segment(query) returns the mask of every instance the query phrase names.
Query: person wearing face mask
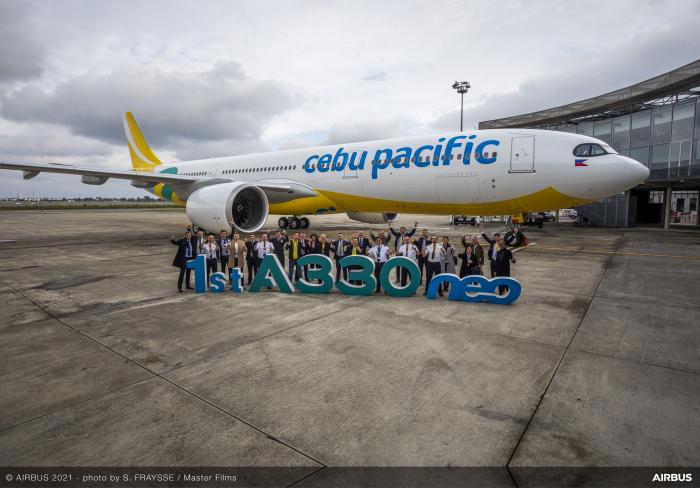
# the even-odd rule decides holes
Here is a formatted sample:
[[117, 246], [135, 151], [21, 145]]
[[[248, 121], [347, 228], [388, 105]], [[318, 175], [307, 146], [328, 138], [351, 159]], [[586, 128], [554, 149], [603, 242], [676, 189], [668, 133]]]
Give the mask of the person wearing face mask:
[[[423, 294], [426, 295], [428, 287], [432, 278], [441, 272], [442, 257], [443, 253], [442, 245], [438, 243], [438, 239], [437, 236], [430, 236], [431, 243], [426, 248], [422, 255], [426, 258], [427, 270], [425, 290]], [[439, 295], [443, 297], [442, 284], [438, 290]]]

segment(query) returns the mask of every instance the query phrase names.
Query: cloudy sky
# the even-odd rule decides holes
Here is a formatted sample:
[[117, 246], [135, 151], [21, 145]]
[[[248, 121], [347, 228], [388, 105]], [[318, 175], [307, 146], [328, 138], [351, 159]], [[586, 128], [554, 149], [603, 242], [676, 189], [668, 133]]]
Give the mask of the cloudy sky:
[[[473, 87], [465, 99], [465, 126], [472, 129], [482, 120], [542, 109], [596, 95], [655, 76], [700, 58], [700, 0], [472, 1], [240, 1], [38, 1], [0, 0], [0, 160], [73, 163], [114, 168], [130, 168], [120, 116], [132, 110], [159, 158], [170, 161], [430, 133], [459, 128], [459, 96], [449, 87], [454, 80], [469, 80]], [[46, 174], [24, 183], [18, 173], [0, 170], [0, 196], [143, 196], [126, 182], [111, 181], [100, 188], [79, 184], [79, 177]]]

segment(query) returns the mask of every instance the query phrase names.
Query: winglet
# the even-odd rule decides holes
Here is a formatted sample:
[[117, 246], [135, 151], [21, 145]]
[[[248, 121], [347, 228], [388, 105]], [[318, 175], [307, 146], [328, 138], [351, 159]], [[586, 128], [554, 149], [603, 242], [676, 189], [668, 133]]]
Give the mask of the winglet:
[[133, 168], [142, 171], [153, 171], [153, 168], [161, 163], [149, 146], [134, 117], [130, 112], [125, 112], [123, 119], [124, 128], [129, 148]]

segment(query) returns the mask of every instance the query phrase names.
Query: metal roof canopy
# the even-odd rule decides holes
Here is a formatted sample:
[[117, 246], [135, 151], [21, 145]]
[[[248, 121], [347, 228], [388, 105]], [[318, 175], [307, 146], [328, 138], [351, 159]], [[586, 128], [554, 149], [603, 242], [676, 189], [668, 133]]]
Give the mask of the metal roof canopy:
[[[479, 129], [488, 129], [518, 127], [530, 127], [569, 122], [573, 119], [603, 115], [607, 112], [626, 107], [630, 109], [636, 106], [640, 108], [647, 108], [644, 103], [691, 89], [700, 85], [700, 59], [669, 72], [630, 86], [598, 96], [553, 108], [521, 115], [479, 122]], [[608, 115], [610, 116], [619, 115], [619, 112]]]

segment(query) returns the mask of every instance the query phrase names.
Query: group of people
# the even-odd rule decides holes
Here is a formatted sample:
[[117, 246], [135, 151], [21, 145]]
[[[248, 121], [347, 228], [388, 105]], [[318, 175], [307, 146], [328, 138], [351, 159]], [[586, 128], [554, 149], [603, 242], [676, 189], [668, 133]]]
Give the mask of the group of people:
[[[402, 256], [414, 261], [421, 273], [421, 284], [425, 275], [426, 293], [428, 284], [434, 276], [443, 273], [457, 274], [456, 267], [460, 260], [459, 276], [482, 275], [485, 262], [489, 261], [491, 277], [510, 276], [510, 264], [517, 262], [499, 232], [490, 237], [480, 227], [481, 235], [489, 246], [485, 253], [477, 235], [462, 237], [461, 242], [464, 248], [462, 252], [457, 251], [447, 236], [430, 235], [427, 229], [422, 229], [419, 237], [414, 237], [418, 222], [409, 230], [402, 226], [397, 232], [391, 225], [388, 232], [381, 230], [376, 236], [371, 230], [367, 238], [361, 230], [348, 239], [340, 231], [332, 241], [324, 234], [311, 234], [307, 237], [304, 232], [295, 232], [290, 238], [284, 230], [276, 231], [273, 238], [267, 232], [257, 236], [253, 233], [244, 239], [235, 231], [230, 238], [227, 230], [221, 230], [218, 236], [211, 234], [207, 235], [200, 229], [194, 234], [189, 228], [182, 239], [171, 238], [171, 243], [179, 247], [172, 265], [179, 268], [178, 289], [182, 293], [183, 281], [187, 290], [191, 288], [191, 270], [185, 264], [199, 255], [205, 255], [207, 276], [220, 270], [229, 276], [232, 269], [239, 268], [239, 276], [245, 277], [249, 286], [266, 255], [274, 254], [286, 269], [290, 280], [308, 279], [309, 266], [300, 266], [298, 262], [305, 255], [318, 254], [327, 256], [335, 261], [335, 282], [347, 278], [348, 267], [342, 269], [338, 262], [346, 256], [358, 255], [367, 256], [374, 262], [377, 285], [375, 293], [381, 293], [380, 273], [384, 264], [393, 256]], [[397, 267], [395, 281], [405, 287], [408, 280], [408, 271], [402, 267]], [[448, 288], [448, 283], [443, 283], [438, 290], [441, 297]], [[505, 293], [505, 289], [499, 289], [500, 293]]]

